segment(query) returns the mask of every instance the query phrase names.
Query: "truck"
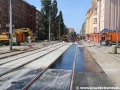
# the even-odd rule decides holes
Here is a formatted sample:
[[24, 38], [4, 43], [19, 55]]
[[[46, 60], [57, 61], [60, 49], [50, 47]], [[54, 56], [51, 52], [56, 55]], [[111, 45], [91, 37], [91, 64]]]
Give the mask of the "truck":
[[118, 39], [118, 43], [120, 43], [120, 32], [118, 31], [119, 32], [113, 31], [108, 31], [106, 32], [102, 31], [100, 37], [101, 38], [100, 43], [102, 45], [106, 45], [104, 46], [116, 44], [117, 39]]
[[[27, 41], [27, 37], [30, 36], [31, 37], [31, 41], [35, 41], [36, 39], [36, 37], [35, 36], [29, 28], [22, 28], [20, 29], [13, 29], [12, 38], [13, 39], [15, 36], [16, 40], [16, 41], [18, 45], [22, 42]], [[5, 44], [9, 44], [9, 33], [7, 32], [2, 32], [0, 35], [0, 43]], [[12, 40], [12, 41], [13, 41], [13, 40]]]

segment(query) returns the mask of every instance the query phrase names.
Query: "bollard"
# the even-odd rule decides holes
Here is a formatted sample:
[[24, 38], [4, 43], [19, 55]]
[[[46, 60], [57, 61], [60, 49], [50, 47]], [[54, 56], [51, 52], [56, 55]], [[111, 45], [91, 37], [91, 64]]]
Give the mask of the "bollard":
[[117, 45], [113, 45], [112, 48], [112, 54], [117, 54]]

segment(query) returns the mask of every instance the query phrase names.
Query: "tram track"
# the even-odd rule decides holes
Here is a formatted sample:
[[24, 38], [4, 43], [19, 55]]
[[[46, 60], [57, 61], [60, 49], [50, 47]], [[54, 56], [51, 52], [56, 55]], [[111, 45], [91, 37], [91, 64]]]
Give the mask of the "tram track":
[[73, 88], [73, 83], [75, 70], [76, 64], [77, 52], [78, 47], [76, 45], [76, 49], [73, 62], [72, 73], [70, 83], [70, 90], [74, 89]]
[[[65, 46], [67, 44], [62, 44], [62, 45], [55, 47], [53, 47], [54, 49], [49, 50], [45, 53], [36, 57], [37, 58], [32, 59], [27, 61], [22, 64], [18, 64], [18, 66], [16, 66], [10, 69], [6, 68], [8, 69], [5, 68], [5, 70], [1, 70], [1, 71], [2, 73], [1, 72], [0, 77], [13, 71], [26, 65], [34, 61], [35, 61], [40, 58], [58, 49], [61, 47]], [[14, 65], [17, 63], [15, 63], [8, 66], [6, 65], [4, 66], [5, 65], [0, 66], [1, 69], [3, 68], [1, 67], [9, 67], [9, 68]], [[35, 56], [38, 55], [37, 53]], [[32, 57], [32, 56], [31, 55], [31, 57]], [[19, 62], [19, 61], [18, 60], [18, 62]]]
[[[33, 50], [34, 52], [26, 52], [21, 54], [14, 55], [14, 57], [12, 57], [12, 59], [10, 59], [9, 57], [7, 57], [3, 59], [0, 59], [0, 67], [1, 65], [6, 64], [16, 60], [15, 61], [22, 58], [24, 58], [33, 54], [38, 53], [42, 51], [44, 51], [51, 48], [51, 47], [53, 47], [53, 46], [50, 46], [46, 48], [38, 49], [37, 50]], [[58, 46], [59, 44], [55, 44], [54, 46]], [[26, 53], [26, 54], [25, 54]], [[16, 57], [17, 57], [17, 58]], [[13, 59], [14, 58], [14, 59]]]
[[[42, 90], [48, 90], [46, 89], [53, 90], [75, 90], [75, 88], [78, 88], [79, 90], [79, 87], [75, 87], [79, 85], [75, 82], [79, 82], [81, 87], [83, 85], [82, 83], [81, 85], [82, 81], [81, 82], [82, 78], [80, 78], [81, 80], [77, 81], [80, 74], [80, 76], [82, 76], [86, 75], [83, 80], [87, 77], [88, 78], [90, 78], [92, 80], [91, 78], [94, 78], [94, 77], [96, 78], [97, 77], [100, 78], [99, 74], [100, 75], [105, 75], [104, 78], [107, 78], [105, 74], [104, 73], [95, 73], [95, 72], [93, 73], [84, 72], [80, 73], [81, 72], [76, 72], [77, 60], [78, 56], [77, 55], [79, 54], [78, 47], [76, 47], [76, 49], [73, 56], [74, 56], [74, 60], [72, 57], [73, 62], [72, 64], [72, 68], [71, 68], [69, 73], [69, 70], [64, 70], [64, 68], [60, 69], [56, 68], [52, 69], [48, 68], [55, 62], [53, 62], [48, 66], [42, 69], [43, 70], [39, 72], [30, 80], [32, 81], [27, 82], [25, 86], [20, 89], [25, 90], [34, 90], [32, 89], [39, 90], [37, 89]], [[92, 75], [92, 77], [91, 76], [89, 77], [88, 74]], [[110, 80], [106, 79], [107, 82], [110, 82], [108, 81]], [[83, 82], [84, 84], [85, 85], [87, 84]], [[111, 83], [108, 85], [112, 85]], [[95, 74], [96, 74], [96, 77], [95, 77]], [[92, 83], [90, 82], [89, 82], [90, 84]], [[96, 85], [96, 83], [93, 84]], [[99, 82], [102, 83], [104, 82]], [[69, 78], [66, 78], [67, 77]], [[68, 84], [65, 84], [66, 83]], [[89, 84], [88, 85], [89, 87]]]
[[[22, 90], [28, 90], [31, 85], [32, 87], [32, 83], [33, 84], [45, 73], [54, 62], [52, 62], [49, 66], [45, 68], [35, 77], [24, 87], [23, 86]], [[72, 73], [70, 82], [70, 86], [69, 89], [72, 90], [73, 81], [74, 77], [74, 72], [76, 64], [77, 50], [77, 45], [76, 47], [76, 51], [74, 57], [74, 58], [73, 62], [74, 60], [73, 64], [72, 71], [71, 69]], [[59, 74], [60, 74], [60, 73], [59, 72]], [[44, 90], [44, 89], [43, 88], [43, 90]]]
[[[22, 54], [28, 52], [34, 51], [42, 48], [36, 48], [34, 49], [30, 49], [21, 51], [9, 52], [0, 54], [1, 56], [0, 55], [0, 60], [5, 58], [17, 55]], [[47, 47], [48, 47], [48, 46], [47, 45]]]

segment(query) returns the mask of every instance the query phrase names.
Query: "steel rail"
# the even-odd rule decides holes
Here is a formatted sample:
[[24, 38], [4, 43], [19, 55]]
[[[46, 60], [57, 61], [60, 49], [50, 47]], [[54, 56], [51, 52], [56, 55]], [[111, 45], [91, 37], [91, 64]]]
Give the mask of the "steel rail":
[[[55, 63], [57, 59], [54, 61], [48, 66], [44, 69], [34, 78], [24, 87], [23, 86], [22, 90], [26, 90], [37, 80], [43, 75], [45, 71], [47, 71], [49, 67]], [[59, 58], [61, 55], [58, 57]], [[67, 49], [66, 48], [66, 50], [67, 50]]]
[[73, 65], [71, 78], [70, 83], [70, 89], [68, 90], [72, 90], [73, 82], [74, 76], [74, 72], [76, 65], [76, 60], [77, 54], [77, 50], [78, 48], [76, 44], [76, 51], [74, 56], [74, 60]]
[[26, 65], [32, 62], [37, 60], [42, 57], [58, 49], [61, 47], [65, 46], [67, 44], [63, 44], [65, 45], [60, 46], [53, 50], [48, 52], [48, 53], [45, 54], [30, 61], [26, 62], [25, 63], [18, 66], [7, 71], [1, 74], [0, 75], [1, 78], [2, 76], [9, 73], [13, 71]]
[[[34, 48], [33, 46], [32, 50], [31, 50], [31, 48], [26, 49], [22, 50], [24, 52], [24, 51], [31, 51], [36, 49], [37, 50], [37, 49], [41, 49], [41, 47], [39, 48], [37, 47], [37, 48]], [[3, 54], [14, 53], [14, 52], [19, 52], [20, 50], [17, 51], [12, 51], [12, 52], [9, 51], [7, 52], [0, 53], [0, 55], [3, 55]], [[43, 47], [48, 47], [48, 46], [45, 46], [43, 45]], [[56, 44], [56, 42], [53, 43], [52, 44]], [[57, 42], [58, 43], [58, 42]], [[51, 45], [51, 44], [50, 44]], [[1, 59], [1, 58], [0, 58]]]
[[[18, 50], [18, 53], [6, 56], [0, 57], [0, 59], [2, 59], [6, 58], [20, 54], [22, 54], [28, 52], [34, 51], [38, 49], [42, 49], [41, 48], [38, 48], [30, 50], [26, 50], [19, 52]], [[3, 53], [6, 54], [11, 53], [11, 52], [7, 52], [9, 53]], [[2, 54], [0, 54], [0, 55], [4, 55]], [[12, 52], [12, 54], [13, 53], [15, 52]]]
[[[0, 62], [0, 66], [11, 62], [14, 61], [15, 61], [21, 58], [24, 58], [31, 55], [44, 51], [51, 48], [52, 47], [54, 46], [51, 46], [51, 47], [44, 49], [40, 51], [39, 51], [32, 53], [31, 51], [31, 54], [24, 56], [22, 56], [18, 58], [8, 61], [1, 63]], [[57, 45], [53, 45], [56, 46], [61, 45], [59, 44]], [[33, 51], [34, 51], [34, 50], [33, 49]], [[14, 56], [15, 56], [15, 55], [14, 54]]]

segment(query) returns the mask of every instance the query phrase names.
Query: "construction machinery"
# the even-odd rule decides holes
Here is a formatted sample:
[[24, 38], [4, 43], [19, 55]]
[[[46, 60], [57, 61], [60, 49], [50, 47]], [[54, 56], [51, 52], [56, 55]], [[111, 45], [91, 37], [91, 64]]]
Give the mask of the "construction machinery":
[[[22, 28], [20, 29], [13, 29], [13, 31], [12, 38], [16, 38], [17, 45], [18, 44], [20, 44], [22, 42], [28, 41], [28, 36], [30, 36], [31, 40], [31, 41], [35, 41], [36, 39], [36, 37], [35, 36], [29, 28]], [[0, 43], [5, 44], [9, 44], [9, 33], [7, 32], [2, 32], [0, 35]], [[12, 40], [13, 42], [15, 41], [13, 40]]]
[[108, 31], [106, 32], [102, 31], [100, 37], [101, 39], [100, 44], [103, 45], [109, 45], [116, 44], [117, 40], [119, 44], [120, 42], [120, 32], [118, 31], [119, 32], [114, 31], [110, 30], [112, 31]]
[[69, 42], [70, 40], [69, 41], [69, 36], [67, 35], [63, 35], [61, 38], [62, 42], [63, 41]]
[[8, 32], [0, 32], [0, 44], [9, 44], [9, 38], [8, 40], [9, 35], [8, 37]]

